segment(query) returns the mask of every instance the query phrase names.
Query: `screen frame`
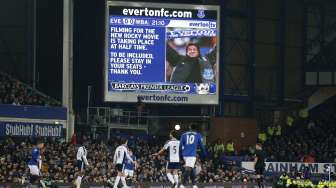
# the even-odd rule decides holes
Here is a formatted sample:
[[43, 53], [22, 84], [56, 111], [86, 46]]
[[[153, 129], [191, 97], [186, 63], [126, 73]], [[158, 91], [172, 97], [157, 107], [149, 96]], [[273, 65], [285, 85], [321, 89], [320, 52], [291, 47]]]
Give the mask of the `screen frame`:
[[[182, 101], [157, 101], [153, 100], [149, 101], [148, 100], [142, 101], [147, 103], [168, 104], [180, 104], [211, 105], [219, 105], [219, 95], [220, 91], [219, 85], [220, 71], [220, 40], [220, 19], [221, 21], [220, 12], [220, 5], [208, 5], [186, 4], [176, 4], [160, 3], [134, 2], [112, 1], [107, 1], [106, 4], [105, 14], [104, 51], [104, 64], [103, 68], [104, 86], [104, 102], [121, 102], [132, 103], [137, 102], [138, 96], [150, 96], [154, 95], [158, 97], [165, 97], [169, 96], [173, 98], [184, 97], [188, 98], [188, 102]], [[217, 19], [216, 21], [217, 27], [216, 58], [216, 93], [211, 95], [189, 94], [153, 93], [139, 92], [108, 92], [108, 60], [109, 48], [108, 44], [109, 22], [109, 6], [141, 7], [155, 8], [188, 9], [186, 10], [194, 9], [213, 10], [217, 11]]]

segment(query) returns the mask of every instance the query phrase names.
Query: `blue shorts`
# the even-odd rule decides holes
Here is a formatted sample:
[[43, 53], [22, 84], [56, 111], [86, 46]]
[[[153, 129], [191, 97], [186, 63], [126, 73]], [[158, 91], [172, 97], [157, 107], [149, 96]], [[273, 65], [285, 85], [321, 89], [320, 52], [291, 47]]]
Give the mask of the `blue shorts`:
[[168, 162], [167, 165], [167, 169], [174, 170], [176, 170], [180, 169], [180, 163], [176, 162]]
[[79, 160], [77, 160], [77, 166], [79, 170], [80, 171], [84, 171], [85, 167], [85, 163], [83, 161]]

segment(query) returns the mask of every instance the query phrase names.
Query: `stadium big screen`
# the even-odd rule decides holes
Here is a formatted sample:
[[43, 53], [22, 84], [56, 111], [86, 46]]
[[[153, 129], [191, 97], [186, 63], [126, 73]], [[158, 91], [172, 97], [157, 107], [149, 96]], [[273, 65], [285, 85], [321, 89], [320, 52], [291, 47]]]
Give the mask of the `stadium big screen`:
[[105, 101], [118, 102], [136, 102], [139, 96], [144, 102], [155, 103], [205, 104], [218, 104], [219, 34], [219, 6], [175, 4], [143, 3], [112, 1], [108, 1], [106, 9], [107, 14], [106, 21], [106, 40], [105, 67], [104, 71], [105, 75]]

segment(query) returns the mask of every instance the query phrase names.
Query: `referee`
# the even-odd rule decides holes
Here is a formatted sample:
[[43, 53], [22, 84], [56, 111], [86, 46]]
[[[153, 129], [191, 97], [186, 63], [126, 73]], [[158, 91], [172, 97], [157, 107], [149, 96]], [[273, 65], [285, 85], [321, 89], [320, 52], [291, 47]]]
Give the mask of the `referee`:
[[256, 177], [258, 185], [259, 188], [264, 188], [263, 181], [263, 174], [265, 167], [265, 154], [262, 148], [262, 144], [261, 143], [257, 143], [256, 146], [255, 154], [255, 158], [254, 163], [255, 161], [255, 167]]

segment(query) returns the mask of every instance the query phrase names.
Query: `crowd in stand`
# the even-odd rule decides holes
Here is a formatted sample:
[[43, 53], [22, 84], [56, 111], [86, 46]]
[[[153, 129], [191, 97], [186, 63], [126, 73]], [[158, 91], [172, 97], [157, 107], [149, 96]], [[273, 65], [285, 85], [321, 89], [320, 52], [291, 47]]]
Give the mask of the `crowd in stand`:
[[[287, 127], [278, 125], [270, 128], [266, 131], [268, 135], [267, 139], [264, 139], [265, 135], [262, 135], [264, 149], [267, 154], [266, 161], [295, 162], [317, 162], [336, 163], [336, 122], [335, 109], [336, 103], [332, 102], [323, 106], [318, 113], [313, 114], [309, 118], [301, 119], [293, 123], [294, 119], [290, 119], [290, 126]], [[240, 151], [236, 151], [232, 141], [225, 142], [218, 139], [215, 143], [208, 144], [209, 156], [206, 160], [198, 161], [196, 167], [198, 174], [198, 182], [232, 182], [253, 181], [252, 176], [241, 172], [234, 167], [229, 167], [223, 163], [222, 155], [233, 155], [246, 156], [246, 159], [251, 160], [254, 152], [254, 148], [244, 148]], [[139, 166], [136, 170], [134, 180], [140, 182], [166, 182], [167, 180], [165, 171], [166, 163], [165, 155], [155, 158], [150, 155], [158, 151], [163, 145], [164, 139], [158, 138], [148, 139], [132, 138], [129, 146], [137, 157]], [[43, 175], [59, 182], [72, 182], [75, 176], [75, 158], [77, 146], [72, 144], [63, 142], [59, 140], [47, 140], [45, 146], [43, 153]], [[28, 174], [27, 162], [30, 158], [32, 145], [29, 139], [21, 140], [8, 138], [0, 140], [0, 182], [20, 182], [22, 177]], [[115, 177], [116, 171], [112, 164], [114, 151], [118, 143], [116, 138], [112, 139], [108, 142], [98, 141], [84, 137], [84, 141], [88, 147], [88, 159], [91, 167], [86, 170], [86, 176], [85, 181], [90, 182], [105, 182], [109, 179]], [[61, 104], [58, 102], [40, 94], [31, 88], [7, 75], [0, 72], [0, 104], [56, 106]]]
[[[336, 131], [332, 124], [333, 118], [326, 114], [325, 118], [331, 122], [328, 122], [323, 118], [308, 126], [298, 129], [290, 134], [285, 134], [282, 136], [268, 139], [264, 144], [264, 148], [268, 154], [268, 161], [294, 161], [317, 162], [335, 162], [335, 146], [336, 140], [333, 135]], [[166, 164], [165, 155], [155, 158], [151, 155], [159, 150], [163, 145], [164, 138], [153, 138], [149, 139], [133, 138], [130, 141], [129, 146], [137, 157], [140, 165], [136, 170], [134, 179], [139, 182], [167, 182], [165, 170]], [[45, 177], [52, 177], [51, 180], [62, 182], [69, 182], [73, 181], [76, 169], [75, 166], [75, 155], [78, 146], [58, 140], [47, 140], [45, 146], [43, 153], [43, 173]], [[216, 142], [208, 145], [209, 156], [206, 160], [198, 161], [195, 169], [199, 173], [197, 182], [232, 182], [253, 181], [252, 176], [241, 172], [234, 167], [230, 168], [222, 163], [222, 155], [229, 155], [227, 146], [230, 142], [224, 143], [220, 140]], [[1, 141], [0, 146], [0, 182], [20, 182], [22, 178], [28, 171], [26, 162], [30, 159], [32, 144], [28, 139], [22, 140], [8, 138]], [[85, 137], [84, 142], [88, 150], [88, 159], [91, 167], [87, 169], [85, 181], [90, 182], [105, 182], [114, 177], [116, 172], [112, 164], [113, 158], [114, 150], [118, 144], [117, 138], [112, 139], [108, 142], [98, 141], [94, 141], [90, 138]], [[240, 155], [245, 155], [252, 158], [253, 148], [234, 153]]]
[[[166, 164], [165, 154], [155, 159], [151, 154], [158, 152], [163, 145], [163, 139], [156, 139], [152, 140], [132, 139], [129, 145], [138, 159], [137, 162], [140, 164], [136, 171], [134, 179], [139, 182], [167, 182], [165, 170]], [[45, 177], [52, 177], [51, 180], [62, 182], [69, 182], [73, 181], [74, 175], [76, 170], [75, 165], [75, 157], [77, 146], [63, 142], [62, 141], [47, 141], [43, 153], [43, 163], [42, 172]], [[1, 158], [0, 182], [20, 182], [21, 179], [28, 171], [26, 163], [29, 159], [32, 146], [28, 140], [20, 141], [14, 141], [11, 139], [5, 139], [0, 145], [2, 149], [0, 154]], [[116, 172], [112, 164], [113, 158], [114, 150], [118, 144], [117, 139], [113, 139], [107, 143], [100, 141], [89, 141], [92, 139], [86, 139], [85, 144], [88, 150], [88, 161], [91, 167], [86, 170], [86, 182], [105, 182], [115, 176]], [[251, 178], [245, 174], [240, 173], [238, 170], [225, 168], [223, 164], [214, 161], [219, 160], [211, 157], [201, 162], [198, 160], [196, 169], [199, 174], [198, 182], [240, 182], [244, 179], [248, 180]]]
[[265, 143], [265, 148], [268, 153], [268, 160], [270, 161], [303, 162], [336, 162], [336, 139], [334, 133], [336, 130], [334, 125], [323, 124], [323, 127], [317, 126], [312, 127], [308, 128], [299, 129], [287, 136], [271, 138]]
[[267, 139], [264, 144], [264, 148], [268, 154], [267, 161], [294, 162], [315, 162], [336, 163], [336, 129], [335, 102], [330, 102], [325, 104], [317, 110], [317, 112], [313, 114], [308, 118], [303, 118], [299, 119], [291, 126], [286, 128], [285, 133], [280, 136], [272, 136]]
[[60, 106], [59, 102], [46, 96], [40, 94], [35, 90], [17, 80], [14, 79], [8, 75], [0, 71], [0, 104], [26, 105], [52, 106]]
[[[270, 161], [336, 162], [335, 158], [336, 156], [336, 139], [334, 135], [336, 132], [334, 125], [335, 119], [333, 113], [326, 112], [312, 123], [312, 120], [308, 120], [301, 127], [293, 126], [291, 130], [285, 130], [284, 134], [280, 136], [269, 137], [264, 144], [264, 150], [268, 153], [267, 160]], [[207, 159], [197, 162], [198, 182], [232, 182], [253, 181], [250, 175], [241, 172], [234, 167], [229, 167], [223, 163], [222, 155], [235, 155], [246, 156], [247, 161], [252, 159], [254, 149], [252, 148], [235, 151], [232, 142], [224, 142], [218, 139], [216, 142], [206, 145], [209, 151], [209, 155]], [[140, 165], [136, 170], [134, 179], [140, 182], [167, 182], [165, 170], [166, 164], [165, 155], [155, 158], [151, 154], [159, 151], [166, 138], [131, 138], [129, 146], [137, 157]], [[47, 140], [45, 146], [43, 153], [43, 173], [46, 177], [50, 176], [53, 180], [63, 182], [69, 182], [73, 181], [75, 170], [75, 155], [78, 146], [58, 140]], [[27, 162], [30, 158], [32, 145], [28, 139], [24, 140], [7, 138], [1, 141], [0, 146], [0, 182], [20, 182], [21, 178], [27, 173]], [[94, 140], [84, 136], [84, 142], [88, 147], [88, 158], [91, 168], [87, 169], [85, 181], [92, 182], [105, 182], [114, 177], [116, 172], [112, 164], [113, 158], [114, 150], [118, 144], [118, 138], [114, 138], [107, 142]]]

